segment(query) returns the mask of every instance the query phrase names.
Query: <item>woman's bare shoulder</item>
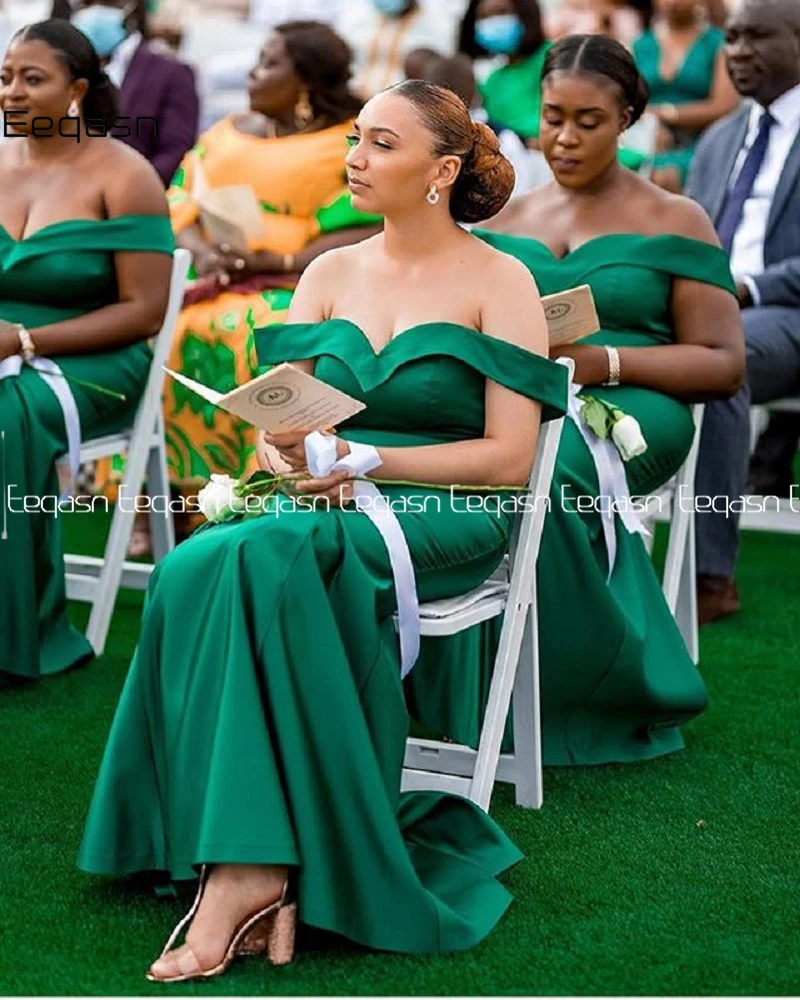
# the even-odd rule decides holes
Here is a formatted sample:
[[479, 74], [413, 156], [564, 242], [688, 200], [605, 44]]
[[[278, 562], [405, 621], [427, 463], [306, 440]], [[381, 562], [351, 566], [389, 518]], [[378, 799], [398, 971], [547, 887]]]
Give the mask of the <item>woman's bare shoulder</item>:
[[688, 197], [667, 192], [645, 181], [646, 186], [644, 190], [644, 198], [641, 207], [642, 217], [653, 220], [653, 230], [646, 235], [678, 235], [719, 246], [719, 240], [710, 217], [700, 205]]
[[525, 235], [540, 224], [542, 218], [546, 216], [554, 206], [558, 192], [555, 183], [548, 183], [526, 194], [513, 199], [494, 217], [478, 227], [511, 235]]

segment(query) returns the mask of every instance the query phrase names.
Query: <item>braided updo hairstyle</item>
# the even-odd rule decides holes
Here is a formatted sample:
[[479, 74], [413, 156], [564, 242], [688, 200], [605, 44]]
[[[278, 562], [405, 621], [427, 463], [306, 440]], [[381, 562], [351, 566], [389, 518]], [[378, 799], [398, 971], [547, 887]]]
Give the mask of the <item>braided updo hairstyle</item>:
[[557, 42], [548, 52], [544, 61], [542, 73], [543, 82], [551, 73], [558, 71], [596, 75], [614, 83], [621, 92], [622, 99], [630, 114], [629, 125], [633, 125], [643, 114], [649, 99], [649, 88], [628, 49], [616, 40], [603, 35], [570, 35]]
[[107, 74], [102, 70], [99, 57], [87, 37], [66, 20], [58, 17], [26, 26], [15, 35], [11, 42], [39, 40], [55, 51], [56, 56], [65, 67], [72, 82], [81, 79], [87, 80], [88, 88], [82, 103], [83, 116], [85, 121], [102, 119], [108, 127], [119, 113], [118, 92]]
[[421, 80], [408, 80], [393, 87], [390, 91], [406, 98], [413, 106], [422, 123], [433, 135], [432, 156], [456, 155], [461, 159], [462, 166], [452, 189], [449, 206], [451, 216], [458, 222], [475, 223], [491, 218], [501, 210], [511, 196], [515, 181], [514, 169], [502, 152], [497, 137], [488, 126], [473, 121], [465, 104], [453, 91]]

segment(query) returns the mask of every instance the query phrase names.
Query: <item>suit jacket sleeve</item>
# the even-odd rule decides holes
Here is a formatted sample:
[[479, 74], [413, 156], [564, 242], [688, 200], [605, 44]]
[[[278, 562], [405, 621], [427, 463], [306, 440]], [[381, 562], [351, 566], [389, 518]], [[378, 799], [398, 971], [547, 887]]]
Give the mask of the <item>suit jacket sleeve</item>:
[[162, 106], [158, 124], [158, 148], [150, 160], [167, 188], [184, 156], [196, 141], [199, 121], [199, 102], [193, 69], [177, 60], [172, 67], [167, 83], [166, 98]]
[[800, 308], [800, 255], [787, 258], [780, 262], [767, 267], [761, 275], [755, 276], [751, 279], [755, 285], [758, 293], [758, 305], [763, 306], [777, 306], [791, 308]]
[[711, 147], [711, 138], [707, 133], [702, 136], [697, 145], [691, 161], [683, 193], [702, 205], [708, 212], [708, 205], [703, 197], [703, 193], [708, 187], [709, 170], [713, 170], [713, 151]]

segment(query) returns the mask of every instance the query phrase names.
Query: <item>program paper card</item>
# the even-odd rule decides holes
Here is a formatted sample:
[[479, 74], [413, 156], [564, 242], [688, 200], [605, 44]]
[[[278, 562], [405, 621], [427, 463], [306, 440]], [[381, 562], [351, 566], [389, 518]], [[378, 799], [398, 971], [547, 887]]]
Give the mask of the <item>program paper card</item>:
[[285, 362], [226, 394], [214, 390], [182, 374], [165, 367], [167, 373], [209, 402], [269, 433], [303, 429], [311, 431], [332, 428], [366, 408], [365, 404]]
[[549, 343], [551, 347], [569, 344], [599, 331], [600, 326], [590, 286], [586, 284], [541, 298], [548, 324]]
[[245, 254], [249, 251], [251, 244], [262, 239], [264, 235], [263, 212], [253, 189], [248, 185], [230, 185], [204, 191], [196, 197], [204, 230], [212, 242], [218, 245], [227, 243], [235, 253]]

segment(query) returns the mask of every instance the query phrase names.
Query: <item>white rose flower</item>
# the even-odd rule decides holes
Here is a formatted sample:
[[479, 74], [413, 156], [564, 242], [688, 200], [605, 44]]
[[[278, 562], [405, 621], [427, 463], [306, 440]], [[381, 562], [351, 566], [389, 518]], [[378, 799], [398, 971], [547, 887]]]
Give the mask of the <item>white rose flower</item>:
[[611, 432], [613, 441], [620, 453], [622, 459], [626, 462], [646, 451], [648, 446], [646, 441], [642, 434], [638, 421], [630, 415], [626, 415], [613, 424]]
[[245, 511], [246, 507], [246, 500], [242, 497], [236, 495], [234, 491], [238, 485], [238, 481], [226, 475], [212, 474], [210, 482], [198, 493], [198, 501], [201, 511], [208, 521], [212, 523], [220, 523], [228, 520]]

